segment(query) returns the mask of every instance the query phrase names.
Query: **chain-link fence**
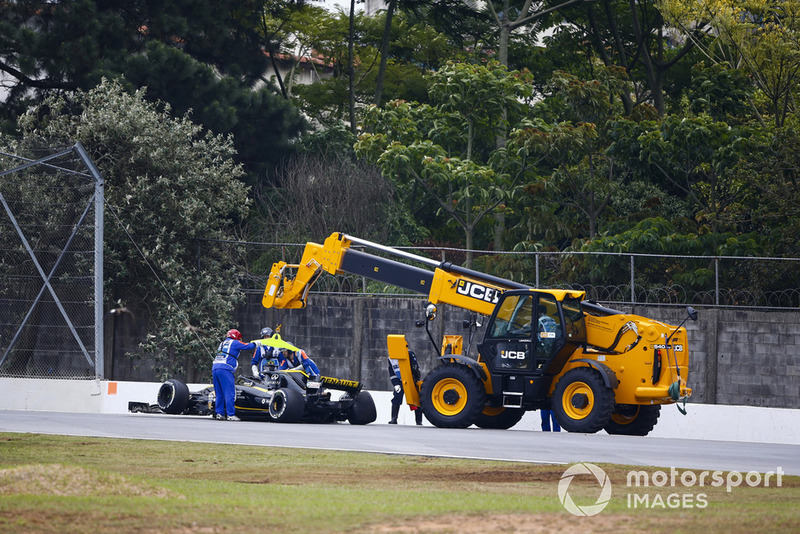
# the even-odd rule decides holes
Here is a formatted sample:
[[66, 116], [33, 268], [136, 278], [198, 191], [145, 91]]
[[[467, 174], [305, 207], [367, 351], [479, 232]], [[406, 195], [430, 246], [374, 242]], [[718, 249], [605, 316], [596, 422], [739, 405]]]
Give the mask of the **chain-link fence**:
[[103, 188], [102, 179], [81, 145], [77, 145], [64, 149], [27, 150], [25, 155], [0, 153], [0, 309], [0, 376], [64, 378], [103, 378], [102, 339], [102, 266]]
[[[681, 304], [762, 308], [800, 308], [800, 258], [718, 257], [586, 252], [508, 252], [476, 251], [473, 269], [523, 283], [534, 287], [583, 290], [589, 299], [612, 304]], [[258, 293], [263, 291], [271, 264], [277, 261], [299, 262], [305, 244], [238, 242], [223, 242], [231, 247], [244, 247], [247, 259], [240, 272], [240, 281], [245, 292]], [[323, 274], [311, 291], [318, 293], [407, 294], [396, 287], [349, 275], [337, 276]], [[460, 264], [466, 255], [464, 249], [448, 248], [408, 248], [398, 247], [418, 255]], [[203, 242], [198, 244], [198, 257], [202, 258]]]

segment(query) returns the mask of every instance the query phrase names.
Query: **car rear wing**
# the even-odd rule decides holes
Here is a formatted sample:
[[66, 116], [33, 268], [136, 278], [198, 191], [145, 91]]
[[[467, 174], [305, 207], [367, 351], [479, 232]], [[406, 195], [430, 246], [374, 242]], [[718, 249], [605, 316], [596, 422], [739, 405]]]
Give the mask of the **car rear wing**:
[[364, 385], [357, 381], [336, 378], [332, 377], [322, 376], [321, 381], [324, 386], [332, 389], [344, 391], [351, 394], [353, 396], [357, 395], [361, 390]]

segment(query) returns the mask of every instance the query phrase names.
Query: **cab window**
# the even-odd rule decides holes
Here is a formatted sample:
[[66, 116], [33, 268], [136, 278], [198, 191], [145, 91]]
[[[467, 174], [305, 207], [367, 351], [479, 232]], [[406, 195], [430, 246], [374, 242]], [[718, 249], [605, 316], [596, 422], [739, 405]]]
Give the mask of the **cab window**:
[[558, 304], [554, 297], [547, 295], [542, 295], [539, 299], [537, 309], [537, 327], [536, 338], [538, 342], [538, 348], [537, 352], [543, 355], [550, 355], [559, 339], [563, 336], [563, 329], [558, 308]]
[[489, 336], [493, 338], [531, 338], [533, 332], [532, 328], [533, 306], [535, 299], [528, 295], [515, 295], [510, 296], [503, 300], [496, 314]]

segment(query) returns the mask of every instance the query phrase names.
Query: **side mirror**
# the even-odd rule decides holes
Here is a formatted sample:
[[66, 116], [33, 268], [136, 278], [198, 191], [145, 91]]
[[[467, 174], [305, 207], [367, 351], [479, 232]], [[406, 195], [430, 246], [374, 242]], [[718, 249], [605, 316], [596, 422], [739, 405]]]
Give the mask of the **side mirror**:
[[693, 307], [689, 306], [688, 306], [686, 310], [689, 318], [695, 322], [698, 318], [698, 313]]
[[435, 319], [436, 315], [437, 309], [435, 305], [431, 303], [429, 303], [426, 307], [425, 314], [426, 312], [426, 318], [430, 321]]

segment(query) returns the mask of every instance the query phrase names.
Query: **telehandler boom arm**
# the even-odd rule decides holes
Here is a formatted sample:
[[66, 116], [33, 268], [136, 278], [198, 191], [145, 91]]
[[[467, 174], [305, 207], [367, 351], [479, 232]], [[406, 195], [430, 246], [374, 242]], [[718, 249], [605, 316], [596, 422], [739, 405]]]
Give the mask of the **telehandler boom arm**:
[[[488, 316], [492, 313], [501, 293], [508, 289], [529, 289], [529, 286], [464, 268], [447, 262], [440, 262], [400, 250], [339, 233], [334, 233], [325, 240], [324, 244], [307, 243], [300, 264], [290, 264], [279, 262], [273, 265], [262, 301], [263, 307], [290, 308], [305, 308], [309, 290], [323, 271], [336, 275], [344, 273], [362, 276], [426, 295], [432, 304], [445, 303]], [[431, 269], [426, 269], [352, 249], [353, 244], [425, 265]]]

